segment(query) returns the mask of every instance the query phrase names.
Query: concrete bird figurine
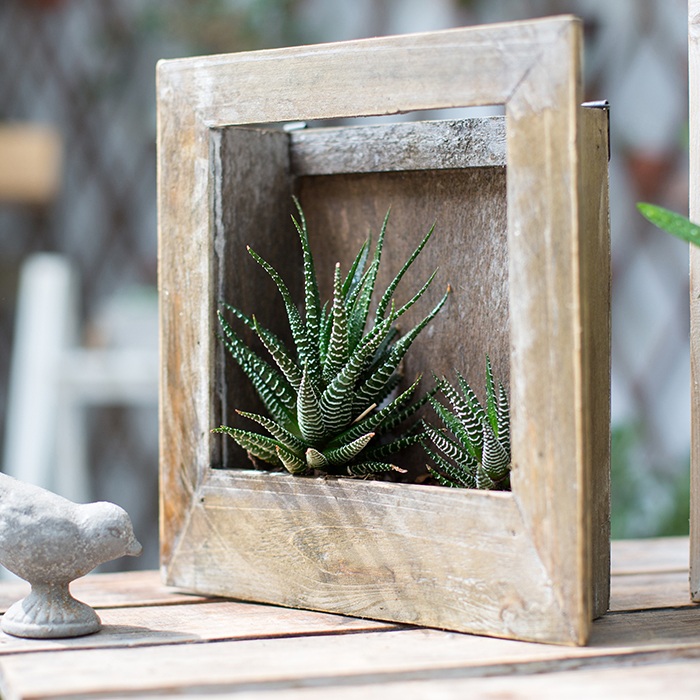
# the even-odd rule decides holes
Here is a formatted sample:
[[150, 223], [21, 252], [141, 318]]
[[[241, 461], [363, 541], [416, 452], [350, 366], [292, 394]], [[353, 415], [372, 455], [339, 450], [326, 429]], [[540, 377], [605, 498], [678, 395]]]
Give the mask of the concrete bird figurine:
[[15, 636], [34, 638], [55, 638], [79, 636], [97, 632], [101, 627], [100, 619], [92, 608], [72, 597], [69, 590], [70, 582], [86, 574], [100, 564], [125, 555], [138, 556], [143, 548], [135, 537], [129, 516], [123, 509], [113, 503], [101, 502], [79, 505], [39, 487], [25, 483], [0, 473], [0, 564], [32, 585], [30, 594], [10, 607], [1, 620], [2, 631]]

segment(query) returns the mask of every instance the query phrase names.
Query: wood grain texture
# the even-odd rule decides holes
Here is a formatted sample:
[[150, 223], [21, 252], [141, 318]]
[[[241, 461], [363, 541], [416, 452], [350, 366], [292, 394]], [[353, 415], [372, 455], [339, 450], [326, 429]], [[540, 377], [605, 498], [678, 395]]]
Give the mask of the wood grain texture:
[[198, 492], [187, 530], [182, 535], [169, 574], [184, 587], [260, 601], [436, 627], [519, 638], [546, 639], [566, 635], [552, 582], [533, 551], [513, 495], [400, 484], [303, 478], [234, 470], [216, 472]]
[[481, 119], [427, 121], [416, 123], [396, 123], [377, 128], [378, 126], [342, 128], [303, 129], [290, 132], [291, 169], [298, 176], [333, 175], [343, 173], [371, 173], [393, 171], [451, 169], [506, 166], [505, 124], [503, 118], [492, 117]]
[[[586, 640], [592, 617], [607, 606], [606, 508], [608, 429], [592, 411], [608, 401], [607, 351], [605, 292], [590, 296], [597, 255], [605, 254], [604, 194], [601, 148], [583, 158], [584, 136], [602, 130], [580, 111], [580, 25], [569, 17], [329, 45], [164, 62], [159, 65], [159, 224], [162, 352], [161, 409], [162, 559], [168, 582], [203, 592], [227, 592], [276, 602], [546, 641], [581, 644]], [[207, 432], [244, 395], [231, 389], [214, 338], [217, 295], [237, 290], [245, 268], [230, 248], [256, 231], [254, 246], [267, 246], [271, 256], [291, 254], [279, 224], [285, 207], [269, 200], [295, 187], [316, 221], [335, 223], [348, 211], [347, 237], [320, 234], [330, 260], [370, 223], [376, 227], [389, 200], [417, 198], [398, 227], [408, 236], [420, 236], [435, 215], [446, 220], [444, 251], [461, 296], [445, 317], [469, 316], [453, 339], [437, 336], [445, 364], [468, 366], [480, 386], [486, 330], [495, 341], [494, 360], [500, 375], [510, 383], [513, 414], [514, 491], [511, 497], [444, 493], [442, 489], [355, 482], [319, 484], [281, 475], [213, 473], [209, 466], [235, 462]], [[299, 176], [285, 166], [284, 134], [251, 129], [245, 144], [242, 131], [228, 126], [398, 112], [493, 103], [506, 104], [508, 164], [506, 183], [501, 165], [456, 170], [445, 149], [443, 171], [364, 173], [341, 153], [335, 175]], [[427, 577], [437, 603], [419, 589], [432, 559], [428, 542], [444, 553], [439, 578]], [[470, 527], [460, 530], [438, 509], [445, 500]], [[473, 280], [463, 277], [471, 258], [490, 267]], [[480, 211], [461, 194], [474, 189], [485, 200]], [[444, 538], [463, 553], [461, 563], [439, 544]], [[350, 591], [339, 577], [348, 570], [358, 583]], [[352, 201], [330, 206], [341, 189]], [[485, 553], [498, 552], [499, 568]]]
[[[690, 516], [690, 589], [693, 600], [700, 602], [700, 250], [691, 244], [690, 249], [690, 349], [691, 371], [691, 431]], [[700, 0], [689, 0], [688, 40], [689, 62], [689, 158], [690, 168], [689, 191], [689, 206], [690, 218], [696, 222], [700, 220], [700, 124]]]
[[611, 544], [611, 575], [681, 572], [687, 572], [689, 566], [688, 537], [663, 537], [662, 538], [627, 540], [614, 540]]
[[[700, 673], [700, 606], [677, 606], [658, 586], [681, 573], [668, 571], [669, 565], [680, 561], [685, 550], [687, 574], [687, 537], [653, 540], [612, 542], [612, 559], [625, 573], [612, 575], [617, 600], [632, 605], [594, 622], [589, 647], [570, 648], [420, 629], [264, 605], [218, 600], [188, 602], [180, 592], [163, 590], [154, 572], [94, 575], [85, 578], [95, 600], [130, 599], [124, 607], [101, 611], [106, 627], [97, 635], [68, 640], [19, 640], [0, 634], [0, 691], [7, 700], [23, 698], [180, 696], [209, 697], [215, 694], [249, 698], [277, 698], [294, 699], [382, 697], [393, 698], [473, 697], [544, 698], [579, 697], [654, 698], [671, 693], [674, 698], [696, 698]], [[1, 583], [0, 600], [12, 591], [14, 584]], [[638, 609], [655, 602], [659, 604], [651, 609]]]
[[[694, 659], [696, 669], [700, 662], [700, 609], [659, 611], [607, 616], [595, 624], [590, 647], [567, 648], [427, 630], [409, 629], [339, 634], [296, 634], [235, 640], [208, 641], [207, 626], [190, 617], [189, 624], [204, 634], [199, 643], [186, 643], [185, 635], [175, 631], [170, 638], [167, 632], [173, 625], [167, 606], [156, 609], [163, 617], [147, 620], [162, 635], [152, 634], [152, 646], [124, 647], [126, 640], [114, 638], [115, 647], [82, 648], [13, 653], [0, 657], [1, 685], [7, 698], [67, 697], [117, 695], [237, 693], [323, 688], [327, 694], [346, 687], [362, 689], [366, 696], [379, 693], [389, 683], [422, 682], [428, 691], [423, 697], [434, 697], [444, 680], [510, 677], [513, 688], [518, 688], [522, 680], [536, 676], [548, 677], [555, 685], [560, 674], [572, 669], [598, 672], [607, 668], [626, 668], [633, 678], [640, 664], [654, 664], [658, 673], [666, 676], [676, 663]], [[213, 627], [218, 631], [226, 621], [235, 626], [235, 618], [222, 615]], [[139, 629], [138, 609], [126, 625]], [[569, 685], [559, 684], [562, 698]]]

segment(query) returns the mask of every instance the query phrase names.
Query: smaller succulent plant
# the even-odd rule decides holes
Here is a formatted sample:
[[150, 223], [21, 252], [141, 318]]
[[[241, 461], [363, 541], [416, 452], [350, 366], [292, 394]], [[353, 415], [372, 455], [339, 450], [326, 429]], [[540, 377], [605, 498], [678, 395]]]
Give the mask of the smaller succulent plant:
[[242, 341], [223, 312], [218, 313], [223, 334], [220, 339], [253, 384], [267, 411], [268, 417], [238, 410], [239, 414], [262, 427], [267, 435], [222, 425], [212, 431], [230, 435], [254, 459], [297, 474], [320, 472], [361, 476], [390, 470], [403, 471], [385, 459], [398, 451], [421, 440], [420, 422], [393, 439], [389, 435], [426, 403], [434, 391], [411, 403], [420, 378], [393, 399], [402, 375], [402, 361], [413, 341], [444, 305], [450, 289], [421, 322], [401, 336], [394, 322], [421, 298], [434, 278], [435, 272], [410, 300], [398, 307], [392, 297], [397, 286], [432, 234], [432, 227], [377, 301], [375, 313], [370, 313], [388, 218], [388, 213], [370, 259], [371, 238], [366, 240], [344, 278], [337, 263], [334, 273], [333, 298], [322, 307], [304, 214], [297, 201], [299, 220], [293, 218], [301, 243], [303, 255], [304, 302], [301, 314], [281, 277], [266, 261], [249, 248], [249, 253], [273, 280], [283, 300], [295, 348], [290, 350], [255, 318], [224, 302], [222, 310], [255, 332], [275, 364], [257, 355]]
[[497, 490], [509, 490], [511, 458], [509, 409], [507, 395], [502, 383], [495, 387], [490, 360], [486, 356], [486, 406], [482, 406], [470, 386], [458, 372], [459, 390], [444, 378], [437, 380], [438, 388], [448, 400], [452, 408], [448, 408], [433, 397], [429, 399], [433, 408], [446, 427], [437, 429], [424, 421], [424, 430], [432, 445], [423, 442], [423, 447], [435, 464], [428, 466], [428, 471], [443, 486]]

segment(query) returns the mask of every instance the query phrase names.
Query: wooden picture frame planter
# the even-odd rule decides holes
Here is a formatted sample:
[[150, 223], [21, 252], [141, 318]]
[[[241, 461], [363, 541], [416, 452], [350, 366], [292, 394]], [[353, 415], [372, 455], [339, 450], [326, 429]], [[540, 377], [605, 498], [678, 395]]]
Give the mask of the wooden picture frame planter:
[[[609, 245], [607, 211], [607, 122], [602, 111], [581, 108], [580, 21], [562, 18], [314, 46], [161, 62], [158, 68], [159, 222], [162, 366], [161, 385], [161, 520], [162, 566], [167, 583], [198, 592], [498, 636], [572, 644], [585, 644], [592, 618], [607, 610], [609, 571], [608, 498], [609, 456]], [[290, 223], [290, 193], [299, 192], [308, 217], [314, 252], [331, 259], [345, 244], [344, 215], [379, 226], [388, 197], [402, 198], [393, 206], [387, 248], [406, 235], [421, 236], [435, 217], [448, 238], [431, 246], [457, 272], [470, 257], [493, 271], [489, 281], [449, 280], [483, 311], [498, 310], [485, 321], [456, 297], [429, 340], [433, 358], [449, 347], [482, 387], [484, 354], [493, 333], [495, 369], [510, 385], [513, 464], [512, 492], [490, 492], [350, 479], [324, 480], [251, 470], [209, 429], [229, 419], [232, 406], [248, 407], [246, 392], [217, 342], [216, 307], [222, 298], [258, 315], [276, 293], [264, 276], [248, 281], [255, 270], [242, 249], [247, 242], [278, 268], [289, 285], [301, 273]], [[483, 105], [504, 104], [505, 119], [298, 131], [253, 125]], [[466, 201], [479, 234], [457, 228]], [[477, 171], [482, 184], [475, 194], [464, 188]], [[400, 212], [415, 199], [429, 210]], [[395, 217], [415, 220], [394, 234]]]

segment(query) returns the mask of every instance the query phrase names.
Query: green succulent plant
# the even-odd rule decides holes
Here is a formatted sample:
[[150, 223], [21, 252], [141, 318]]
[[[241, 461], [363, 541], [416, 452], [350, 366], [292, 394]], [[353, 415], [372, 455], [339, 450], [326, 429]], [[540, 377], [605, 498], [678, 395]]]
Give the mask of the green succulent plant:
[[495, 490], [509, 490], [511, 458], [509, 408], [507, 395], [502, 383], [495, 387], [490, 360], [486, 356], [486, 406], [482, 406], [474, 392], [461, 374], [457, 373], [459, 390], [443, 377], [437, 382], [439, 389], [448, 400], [452, 408], [448, 408], [432, 396], [429, 401], [445, 427], [437, 429], [424, 421], [425, 434], [432, 444], [432, 448], [425, 440], [423, 446], [435, 465], [428, 465], [428, 471], [441, 484], [446, 486]]
[[[308, 474], [318, 470], [331, 474], [366, 475], [390, 470], [403, 471], [384, 459], [421, 439], [420, 424], [416, 423], [396, 437], [388, 440], [387, 434], [412, 416], [430, 398], [430, 393], [412, 402], [420, 377], [395, 398], [390, 398], [400, 382], [402, 361], [413, 341], [444, 305], [450, 288], [436, 305], [414, 328], [401, 336], [394, 322], [421, 298], [434, 279], [435, 271], [410, 300], [397, 308], [393, 295], [396, 287], [432, 235], [433, 226], [380, 297], [374, 315], [370, 313], [389, 214], [385, 218], [370, 260], [371, 236], [366, 239], [344, 278], [339, 263], [335, 265], [332, 301], [321, 306], [315, 268], [303, 211], [295, 198], [299, 219], [292, 217], [302, 245], [304, 294], [303, 318], [279, 273], [248, 246], [249, 253], [274, 281], [284, 303], [295, 348], [288, 351], [283, 342], [255, 318], [224, 302], [218, 314], [225, 347], [253, 384], [266, 409], [268, 416], [236, 411], [265, 429], [266, 434], [221, 425], [212, 432], [228, 434], [254, 458], [296, 474]], [[255, 332], [273, 360], [274, 365], [250, 350], [236, 333], [224, 311]]]

